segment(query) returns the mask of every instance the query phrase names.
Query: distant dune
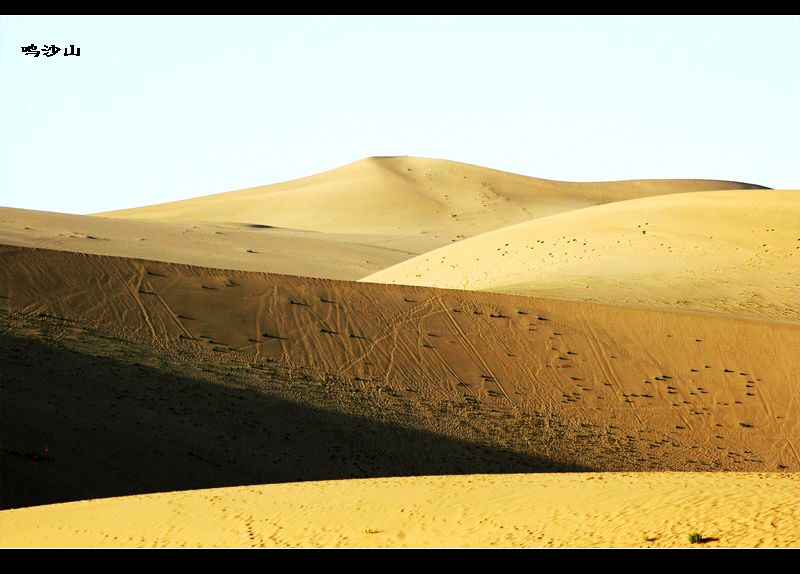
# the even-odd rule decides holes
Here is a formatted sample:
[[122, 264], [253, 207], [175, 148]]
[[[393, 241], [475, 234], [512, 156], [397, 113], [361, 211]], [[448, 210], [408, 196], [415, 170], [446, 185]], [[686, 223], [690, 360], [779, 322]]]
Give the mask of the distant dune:
[[375, 235], [330, 233], [285, 229], [246, 223], [164, 222], [75, 215], [0, 207], [0, 244], [13, 245], [146, 259], [213, 267], [349, 280], [357, 279], [448, 243], [447, 239], [419, 236]]
[[3, 547], [525, 547], [691, 547], [689, 532], [701, 534], [700, 547], [796, 547], [800, 542], [800, 477], [796, 474], [717, 473], [583, 474], [495, 475], [446, 476], [294, 483], [169, 493], [80, 502], [1, 512], [0, 521]]
[[214, 221], [262, 224], [295, 229], [342, 233], [415, 235], [422, 234], [455, 240], [536, 218], [584, 207], [629, 199], [665, 194], [707, 190], [760, 188], [754, 185], [714, 180], [642, 180], [590, 183], [561, 182], [529, 177], [451, 161], [410, 157], [377, 157], [366, 159], [320, 174], [296, 180], [157, 205], [113, 211], [100, 214], [107, 217], [177, 221]]
[[689, 309], [720, 313], [800, 320], [800, 191], [736, 190], [663, 195], [580, 209], [499, 229], [422, 255], [366, 277], [362, 281], [479, 290], [650, 307]]

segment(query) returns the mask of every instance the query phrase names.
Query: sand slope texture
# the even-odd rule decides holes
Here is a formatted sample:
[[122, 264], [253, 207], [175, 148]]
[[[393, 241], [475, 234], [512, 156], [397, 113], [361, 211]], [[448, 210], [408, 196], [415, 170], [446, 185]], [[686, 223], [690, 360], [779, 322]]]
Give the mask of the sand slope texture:
[[754, 185], [712, 180], [644, 180], [592, 183], [553, 182], [450, 161], [379, 156], [290, 182], [90, 216], [0, 208], [0, 469], [0, 546], [149, 546], [339, 547], [540, 546], [689, 547], [689, 532], [702, 534], [701, 546], [798, 546], [800, 449], [800, 315], [800, 191], [774, 191]]
[[[800, 346], [800, 324], [649, 310], [498, 294], [348, 282], [221, 270], [140, 260], [13, 247], [0, 249], [0, 303], [5, 323], [2, 418], [5, 473], [20, 490], [3, 488], [6, 506], [160, 490], [338, 477], [533, 470], [800, 470], [797, 450], [799, 369], [794, 350]], [[398, 436], [437, 436], [437, 455], [401, 448]], [[308, 422], [319, 418], [317, 409], [341, 415], [328, 423], [332, 431], [310, 439]], [[54, 462], [33, 457], [49, 441]], [[300, 446], [310, 444], [320, 452], [313, 457]]]
[[535, 218], [593, 205], [661, 194], [723, 189], [759, 188], [750, 184], [709, 180], [642, 180], [590, 183], [562, 182], [529, 177], [451, 161], [410, 157], [375, 157], [365, 159], [324, 173], [292, 181], [144, 207], [120, 210], [99, 214], [109, 217], [179, 221], [219, 221], [269, 225], [288, 228], [341, 233], [428, 235], [455, 240]]
[[1, 546], [160, 547], [530, 547], [690, 547], [688, 533], [699, 532], [703, 547], [797, 547], [800, 543], [800, 477], [796, 474], [718, 473], [586, 473], [570, 474], [445, 476], [296, 483], [169, 493], [90, 501], [0, 512]]
[[800, 191], [742, 190], [663, 195], [576, 210], [499, 229], [426, 253], [364, 278], [362, 281], [479, 290], [650, 307], [686, 309], [800, 321]]
[[0, 207], [0, 244], [45, 248], [105, 255], [125, 256], [214, 267], [350, 280], [354, 280], [445, 244], [449, 240], [425, 236], [373, 235], [317, 232], [275, 228], [263, 225], [242, 223], [166, 222], [85, 216]]

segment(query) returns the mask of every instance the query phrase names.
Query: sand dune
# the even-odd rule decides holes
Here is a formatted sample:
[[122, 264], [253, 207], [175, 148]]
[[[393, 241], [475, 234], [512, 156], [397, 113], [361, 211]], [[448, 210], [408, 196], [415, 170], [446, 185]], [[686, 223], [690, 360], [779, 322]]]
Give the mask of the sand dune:
[[662, 195], [576, 210], [499, 229], [422, 255], [367, 277], [362, 281], [480, 290], [661, 308], [691, 309], [712, 312], [800, 320], [800, 191], [742, 190]]
[[109, 217], [179, 221], [219, 221], [269, 225], [288, 228], [340, 233], [425, 235], [455, 240], [535, 218], [598, 204], [668, 193], [726, 189], [759, 188], [755, 185], [711, 180], [642, 180], [590, 183], [561, 182], [523, 176], [452, 161], [407, 157], [376, 157], [366, 159], [323, 173], [292, 181], [151, 206], [113, 211], [100, 214]]
[[0, 207], [0, 244], [63, 250], [105, 255], [124, 256], [214, 267], [350, 280], [354, 280], [445, 244], [448, 240], [422, 236], [371, 235], [315, 232], [277, 228], [245, 223], [162, 222], [75, 215]]
[[[13, 322], [42, 315], [59, 324], [58, 346], [71, 338], [83, 345], [81, 352], [96, 357], [134, 343], [150, 348], [147, 360], [155, 369], [180, 368], [183, 363], [205, 372], [204, 386], [196, 386], [194, 374], [147, 391], [148, 400], [181, 414], [168, 429], [161, 417], [152, 421], [161, 446], [171, 452], [180, 475], [194, 460], [187, 451], [212, 461], [219, 445], [197, 442], [197, 423], [211, 419], [194, 406], [194, 389], [222, 386], [229, 390], [199, 402], [225, 421], [238, 416], [242, 404], [224, 393], [261, 397], [276, 394], [320, 408], [488, 447], [528, 458], [527, 469], [572, 465], [595, 470], [797, 470], [798, 404], [800, 373], [794, 350], [800, 346], [800, 326], [792, 323], [640, 309], [499, 294], [348, 282], [214, 269], [139, 260], [14, 247], [0, 248], [0, 305], [15, 337], [42, 337], [42, 328]], [[57, 369], [55, 375], [31, 375], [42, 361], [26, 356], [29, 340], [8, 343], [4, 390], [3, 435], [16, 453], [38, 452], [45, 436], [72, 428], [62, 439], [74, 446], [65, 461], [74, 484], [83, 473], [103, 479], [85, 459], [96, 460], [104, 454], [84, 450], [101, 436], [117, 438], [105, 448], [137, 459], [141, 469], [148, 468], [135, 439], [137, 414], [146, 404], [128, 393], [137, 388], [136, 377], [112, 377], [104, 382], [108, 398], [91, 400], [96, 409], [93, 424], [87, 426], [71, 389], [93, 369]], [[265, 444], [257, 410], [235, 422], [245, 447], [226, 455], [232, 466], [198, 482], [206, 486], [236, 484], [230, 476], [241, 478], [248, 463], [259, 477], [285, 467], [280, 458], [256, 458]], [[26, 485], [64, 483], [59, 468], [33, 465], [14, 467]], [[141, 476], [114, 487], [111, 472], [103, 493], [148, 492]], [[42, 405], [41, 397], [61, 396], [50, 408]], [[380, 468], [350, 461], [345, 468]], [[172, 474], [163, 480], [172, 485], [181, 479]]]
[[704, 546], [796, 546], [800, 540], [797, 474], [800, 468], [800, 362], [800, 191], [776, 191], [749, 184], [707, 180], [644, 180], [592, 183], [548, 181], [455, 162], [408, 157], [371, 158], [295, 181], [86, 217], [0, 207], [0, 469], [0, 526], [0, 546], [474, 547], [689, 546], [688, 532], [701, 531]]
[[589, 473], [569, 474], [447, 476], [295, 483], [182, 492], [89, 501], [0, 512], [0, 544], [4, 547], [529, 547], [689, 547], [688, 533], [698, 532], [704, 537], [703, 547], [797, 547], [800, 541], [800, 477], [796, 474], [716, 473]]

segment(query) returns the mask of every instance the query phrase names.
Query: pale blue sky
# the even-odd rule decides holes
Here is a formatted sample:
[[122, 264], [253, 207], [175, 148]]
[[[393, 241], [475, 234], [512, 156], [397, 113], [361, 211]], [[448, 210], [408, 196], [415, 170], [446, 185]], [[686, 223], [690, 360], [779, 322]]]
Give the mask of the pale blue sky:
[[[371, 155], [408, 155], [447, 158], [545, 178], [572, 180], [598, 180], [663, 177], [732, 179], [781, 188], [800, 188], [800, 17], [583, 17], [1, 17], [0, 22], [0, 205], [80, 214], [160, 202], [287, 180], [323, 171]], [[21, 54], [21, 45], [79, 45], [81, 57], [32, 58]]]

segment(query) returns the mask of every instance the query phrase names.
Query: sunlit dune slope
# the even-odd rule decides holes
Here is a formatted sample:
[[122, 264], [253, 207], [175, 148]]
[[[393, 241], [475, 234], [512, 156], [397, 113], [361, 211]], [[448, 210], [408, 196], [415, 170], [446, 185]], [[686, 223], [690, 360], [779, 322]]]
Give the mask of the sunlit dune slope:
[[448, 240], [422, 236], [372, 235], [316, 232], [276, 228], [257, 224], [147, 221], [76, 215], [0, 207], [0, 243], [4, 244], [117, 256], [124, 256], [213, 267], [317, 277], [354, 280], [445, 244]]
[[[15, 337], [42, 338], [41, 327], [12, 327], [16, 317], [39, 318], [59, 327], [56, 346], [74, 340], [88, 358], [69, 360], [69, 368], [27, 355], [32, 344], [11, 340], [4, 349], [3, 434], [5, 447], [23, 455], [13, 474], [26, 488], [42, 479], [44, 491], [71, 483], [87, 499], [83, 486], [96, 479], [103, 493], [145, 492], [161, 477], [157, 491], [191, 487], [263, 482], [289, 475], [310, 478], [306, 459], [290, 446], [305, 414], [284, 418], [243, 409], [277, 393], [297, 402], [354, 417], [374, 417], [399, 427], [517, 454], [519, 468], [542, 470], [567, 465], [596, 470], [800, 470], [796, 445], [800, 434], [798, 404], [800, 324], [642, 309], [501, 294], [348, 282], [223, 270], [139, 260], [13, 247], [0, 248], [0, 305]], [[114, 375], [92, 383], [98, 357], [116, 348], [127, 362], [126, 340], [150, 348], [146, 363], [157, 371], [195, 365], [206, 382], [194, 384], [195, 374], [144, 387], [140, 376]], [[331, 450], [324, 442], [342, 434], [314, 440], [337, 461], [336, 477], [387, 474], [379, 458], [353, 458]], [[29, 465], [24, 453], [39, 452], [48, 435], [72, 445], [55, 465]], [[496, 456], [490, 453], [453, 467], [439, 474], [467, 473]], [[391, 473], [430, 474], [431, 461], [405, 466], [393, 463]], [[376, 433], [390, 444], [398, 431]], [[325, 465], [317, 465], [314, 477], [325, 478]], [[364, 424], [344, 421], [348, 433]], [[93, 405], [92, 418], [87, 421], [85, 404]]]
[[110, 217], [187, 221], [218, 221], [248, 223], [327, 232], [413, 235], [420, 234], [459, 239], [531, 219], [593, 205], [660, 194], [721, 189], [758, 188], [754, 185], [712, 180], [640, 180], [592, 183], [561, 182], [529, 177], [451, 161], [410, 157], [373, 157], [316, 175], [286, 182], [151, 206], [113, 211], [101, 214]]
[[422, 255], [366, 277], [363, 281], [479, 290], [653, 307], [688, 309], [795, 320], [800, 319], [800, 191], [742, 190], [674, 194], [638, 199], [572, 211], [499, 229]]
[[540, 547], [690, 547], [689, 532], [700, 532], [703, 547], [797, 547], [800, 542], [800, 478], [797, 474], [717, 473], [568, 473], [556, 474], [439, 476], [295, 483], [177, 492], [87, 501], [0, 512], [1, 547]]

